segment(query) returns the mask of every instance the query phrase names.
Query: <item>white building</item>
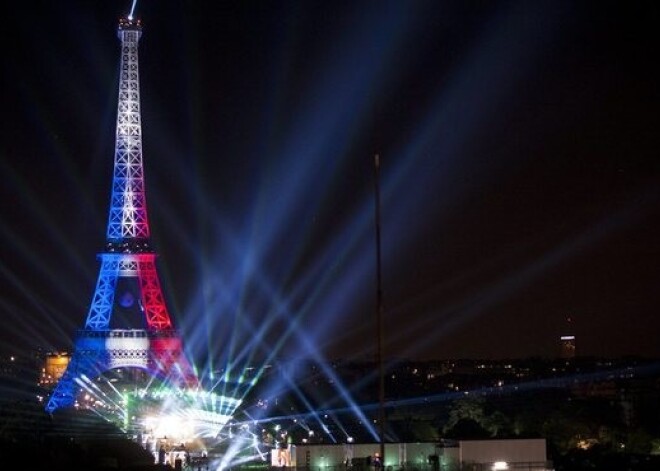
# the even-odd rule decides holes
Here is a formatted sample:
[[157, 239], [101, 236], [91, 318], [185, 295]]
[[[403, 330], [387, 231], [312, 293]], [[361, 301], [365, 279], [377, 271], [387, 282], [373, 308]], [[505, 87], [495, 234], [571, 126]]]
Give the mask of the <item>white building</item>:
[[[515, 470], [522, 471], [549, 471], [553, 469], [551, 464], [548, 460], [545, 439], [514, 439], [510, 440], [460, 440], [449, 446], [431, 442], [421, 443], [386, 443], [384, 447], [385, 455], [384, 463], [387, 470], [395, 471], [401, 468], [416, 468], [420, 470], [454, 471], [458, 470], [483, 471]], [[326, 468], [345, 466], [351, 468], [365, 467], [374, 462], [373, 458], [380, 450], [380, 444], [353, 444], [347, 443], [330, 445], [297, 445], [295, 452], [294, 466], [315, 471], [322, 471]]]

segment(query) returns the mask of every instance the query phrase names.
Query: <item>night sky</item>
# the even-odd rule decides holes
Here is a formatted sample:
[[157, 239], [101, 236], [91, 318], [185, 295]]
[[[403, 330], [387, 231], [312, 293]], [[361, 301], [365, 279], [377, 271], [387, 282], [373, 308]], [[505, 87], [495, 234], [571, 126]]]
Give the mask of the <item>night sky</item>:
[[[556, 357], [561, 334], [577, 335], [577, 355], [617, 357], [624, 355], [660, 356], [660, 75], [657, 71], [659, 2], [563, 1], [271, 1], [192, 2], [155, 0], [138, 2], [136, 14], [145, 24], [139, 48], [144, 161], [150, 222], [163, 288], [172, 315], [196, 361], [228, 357], [247, 347], [250, 356], [361, 358], [372, 356], [376, 347], [377, 238], [380, 234], [385, 356], [423, 359]], [[0, 349], [68, 349], [85, 320], [100, 267], [96, 258], [104, 244], [112, 173], [120, 43], [116, 35], [117, 19], [131, 10], [129, 1], [14, 2], [4, 13], [1, 163]], [[380, 231], [375, 218], [376, 196], [380, 196]], [[380, 172], [374, 172], [374, 154], [380, 154]]]

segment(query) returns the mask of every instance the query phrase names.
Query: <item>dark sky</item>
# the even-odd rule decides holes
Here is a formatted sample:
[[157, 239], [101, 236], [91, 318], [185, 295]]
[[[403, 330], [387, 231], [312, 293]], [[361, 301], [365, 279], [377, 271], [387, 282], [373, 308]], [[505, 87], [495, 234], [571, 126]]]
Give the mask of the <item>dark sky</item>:
[[[193, 355], [198, 359], [257, 355], [351, 357], [373, 355], [376, 343], [377, 233], [380, 237], [385, 355], [415, 358], [502, 358], [557, 355], [559, 335], [576, 334], [578, 354], [592, 356], [638, 355], [660, 357], [660, 76], [657, 71], [659, 2], [563, 1], [277, 1], [192, 2], [153, 0], [136, 5], [144, 26], [139, 48], [144, 161], [151, 228], [167, 304]], [[112, 174], [120, 42], [116, 35], [117, 18], [131, 9], [129, 1], [16, 2], [4, 11], [0, 206], [2, 212], [0, 276], [2, 333], [0, 347], [69, 348], [76, 329], [83, 328], [99, 269], [96, 256], [103, 248]], [[380, 196], [380, 232], [375, 225], [375, 194]], [[381, 166], [376, 180], [373, 155], [380, 154]]]

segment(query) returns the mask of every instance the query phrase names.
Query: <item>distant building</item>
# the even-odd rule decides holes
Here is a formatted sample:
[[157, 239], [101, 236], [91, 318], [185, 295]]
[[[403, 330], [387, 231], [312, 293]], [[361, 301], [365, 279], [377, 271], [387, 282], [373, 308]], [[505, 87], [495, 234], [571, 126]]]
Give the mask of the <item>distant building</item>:
[[[385, 443], [384, 465], [386, 469], [397, 467], [408, 467], [412, 469], [428, 469], [438, 471], [463, 469], [478, 470], [495, 470], [518, 469], [529, 471], [547, 471], [553, 469], [552, 462], [548, 460], [545, 439], [521, 439], [501, 440], [462, 440], [451, 443], [441, 444], [433, 442], [397, 443]], [[379, 451], [379, 443], [359, 444], [346, 443], [329, 445], [297, 445], [295, 452], [297, 465], [308, 469], [330, 467], [336, 469], [342, 465], [357, 471], [373, 469], [373, 462]]]
[[51, 388], [55, 386], [64, 373], [71, 359], [71, 354], [64, 352], [52, 352], [46, 354], [44, 356], [39, 379], [39, 385], [46, 388]]
[[564, 359], [571, 359], [575, 357], [576, 347], [576, 339], [574, 335], [562, 335], [560, 338], [560, 357]]
[[576, 339], [574, 333], [573, 320], [570, 316], [566, 318], [565, 334], [560, 337], [560, 350], [559, 355], [561, 359], [571, 359], [575, 357], [576, 351]]

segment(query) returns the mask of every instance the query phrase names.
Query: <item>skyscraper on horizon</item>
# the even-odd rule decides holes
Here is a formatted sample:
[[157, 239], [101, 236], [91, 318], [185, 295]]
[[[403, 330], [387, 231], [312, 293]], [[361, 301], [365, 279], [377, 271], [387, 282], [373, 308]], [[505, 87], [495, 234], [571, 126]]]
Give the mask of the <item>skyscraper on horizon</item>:
[[568, 317], [566, 321], [565, 333], [560, 336], [560, 358], [567, 359], [571, 359], [575, 357], [576, 353], [576, 338], [573, 331], [572, 318]]

